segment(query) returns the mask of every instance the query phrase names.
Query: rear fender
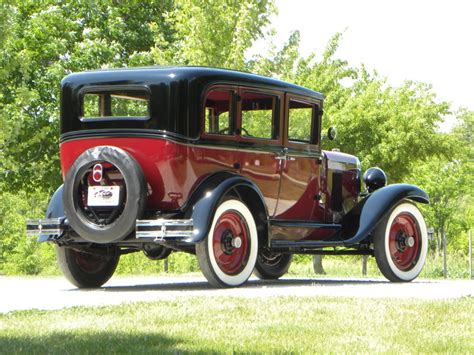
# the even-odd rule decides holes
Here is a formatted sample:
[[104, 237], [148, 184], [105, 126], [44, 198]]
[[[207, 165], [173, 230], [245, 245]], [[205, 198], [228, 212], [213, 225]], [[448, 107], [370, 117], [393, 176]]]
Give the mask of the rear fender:
[[341, 222], [342, 226], [342, 235], [344, 239], [344, 244], [348, 245], [360, 242], [370, 234], [377, 226], [384, 216], [388, 213], [400, 202], [405, 199], [415, 201], [420, 203], [429, 204], [429, 198], [426, 192], [416, 186], [407, 184], [393, 184], [377, 190], [362, 200], [350, 211], [343, 218]]
[[[64, 185], [61, 185], [54, 193], [49, 202], [46, 213], [46, 218], [58, 218], [65, 217], [63, 202], [63, 191]], [[47, 235], [40, 235], [37, 242], [43, 242], [49, 240]]]
[[215, 185], [216, 177], [211, 178], [208, 182], [204, 181], [194, 195], [199, 195], [191, 197], [194, 203], [189, 203], [185, 216], [193, 220], [193, 236], [186, 241], [193, 243], [197, 243], [203, 240], [209, 234], [215, 212], [222, 199], [227, 196], [235, 196], [245, 203], [252, 213], [254, 218], [257, 222], [257, 228], [260, 236], [265, 236], [268, 231], [268, 213], [264, 201], [263, 196], [257, 186], [250, 180], [237, 174], [228, 174], [225, 179]]

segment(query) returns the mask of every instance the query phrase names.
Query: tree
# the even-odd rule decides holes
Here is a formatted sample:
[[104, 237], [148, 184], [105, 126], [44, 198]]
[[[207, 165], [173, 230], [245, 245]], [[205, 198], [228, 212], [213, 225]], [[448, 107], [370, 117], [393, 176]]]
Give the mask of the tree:
[[430, 86], [422, 83], [407, 82], [399, 87], [392, 87], [376, 73], [369, 73], [364, 67], [358, 68], [350, 67], [347, 62], [336, 58], [336, 54], [342, 34], [336, 34], [329, 42], [319, 61], [314, 53], [303, 59], [299, 54], [299, 33], [295, 32], [290, 37], [285, 46], [278, 52], [273, 49], [267, 57], [256, 57], [251, 63], [249, 67], [266, 75], [274, 76], [325, 93], [323, 124], [326, 129], [332, 124], [338, 128], [338, 139], [336, 143], [324, 142], [324, 149], [330, 149], [336, 146], [345, 152], [359, 156], [364, 168], [376, 165], [388, 172], [390, 182], [398, 182], [408, 175], [418, 160], [422, 160], [434, 154], [451, 155], [451, 148], [437, 131], [438, 125], [449, 112], [449, 105], [444, 102], [439, 103]]
[[59, 84], [63, 77], [72, 72], [101, 68], [162, 64], [183, 64], [225, 66], [239, 69], [243, 68], [244, 52], [262, 33], [274, 8], [272, 0], [238, 2], [231, 0], [217, 2], [197, 0], [156, 1], [152, 0], [135, 1], [96, 0], [90, 1], [25, 0], [2, 4], [0, 10], [7, 20], [0, 25], [1, 44], [0, 55], [0, 107], [2, 120], [0, 172], [0, 180], [5, 182], [7, 189], [13, 191], [25, 190], [31, 191], [39, 187], [49, 190], [55, 189], [61, 182], [57, 149], [58, 142]]

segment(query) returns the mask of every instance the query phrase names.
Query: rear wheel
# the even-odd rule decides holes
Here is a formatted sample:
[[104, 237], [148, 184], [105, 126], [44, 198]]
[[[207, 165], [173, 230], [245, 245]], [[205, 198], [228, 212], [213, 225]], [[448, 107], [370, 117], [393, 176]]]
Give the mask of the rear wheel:
[[196, 245], [196, 253], [201, 270], [211, 285], [218, 287], [238, 286], [246, 282], [253, 272], [257, 256], [258, 246], [257, 228], [252, 214], [245, 204], [235, 199], [225, 200], [220, 204], [215, 213], [210, 231], [208, 235], [205, 239]]
[[266, 249], [262, 249], [258, 255], [254, 271], [254, 275], [263, 280], [268, 279], [277, 279], [287, 273], [292, 261], [292, 254], [274, 253]]
[[421, 213], [414, 204], [407, 202], [403, 202], [394, 208], [388, 216], [379, 224], [374, 233], [374, 252], [377, 264], [380, 270], [385, 277], [391, 281], [396, 282], [404, 282], [411, 281], [419, 275], [425, 263], [428, 243], [426, 225]]
[[65, 276], [71, 283], [79, 288], [94, 288], [99, 287], [106, 283], [112, 276], [119, 262], [119, 256], [118, 249], [115, 247], [100, 249], [101, 255], [92, 249], [89, 253], [87, 249], [81, 251], [66, 247], [62, 247], [56, 246], [57, 261], [61, 270]]

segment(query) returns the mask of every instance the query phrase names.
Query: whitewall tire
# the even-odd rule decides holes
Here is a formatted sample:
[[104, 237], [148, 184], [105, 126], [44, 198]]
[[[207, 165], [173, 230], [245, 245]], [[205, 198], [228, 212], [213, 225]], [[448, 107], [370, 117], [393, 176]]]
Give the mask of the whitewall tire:
[[246, 282], [252, 273], [254, 269], [257, 257], [258, 247], [258, 239], [256, 223], [251, 212], [244, 203], [235, 199], [229, 199], [221, 203], [218, 207], [215, 213], [209, 234], [205, 239], [196, 245], [196, 253], [201, 270], [211, 285], [218, 287], [233, 287], [238, 286]]
[[391, 281], [396, 282], [406, 282], [411, 281], [419, 275], [425, 263], [428, 247], [427, 229], [423, 216], [417, 207], [413, 203], [407, 202], [402, 202], [395, 207], [381, 222], [374, 232], [374, 250], [376, 261], [380, 270], [385, 277]]

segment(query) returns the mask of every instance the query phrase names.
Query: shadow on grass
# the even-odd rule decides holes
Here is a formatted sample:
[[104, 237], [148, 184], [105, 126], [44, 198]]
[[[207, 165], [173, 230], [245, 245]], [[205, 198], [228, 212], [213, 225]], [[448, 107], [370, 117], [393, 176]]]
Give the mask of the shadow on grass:
[[[377, 284], [394, 285], [390, 282], [385, 280], [367, 280], [363, 279], [357, 280], [325, 279], [314, 279], [309, 278], [305, 279], [292, 279], [270, 280], [251, 280], [238, 288], [243, 289], [273, 288], [307, 286], [337, 286], [360, 285], [373, 285]], [[155, 284], [143, 284], [126, 286], [105, 286], [99, 289], [105, 292], [132, 292], [155, 291], [210, 291], [215, 290], [217, 293], [219, 289], [212, 287], [205, 281], [189, 281], [185, 282], [175, 281], [170, 282], [163, 282]], [[98, 290], [96, 289], [72, 289], [68, 291], [84, 292]], [[430, 283], [430, 281], [416, 281], [416, 283]]]
[[[93, 332], [82, 330], [65, 330], [65, 332], [44, 332], [48, 334], [21, 334], [9, 336], [4, 335], [0, 335], [0, 352], [6, 354], [21, 353], [38, 354], [63, 354], [78, 353], [82, 354], [115, 353], [152, 353], [156, 354], [161, 353], [183, 353], [183, 348], [186, 343], [186, 341], [177, 337], [172, 337], [157, 333], [137, 333], [133, 334], [122, 332], [107, 331]], [[203, 348], [196, 350], [206, 352], [213, 350]]]

